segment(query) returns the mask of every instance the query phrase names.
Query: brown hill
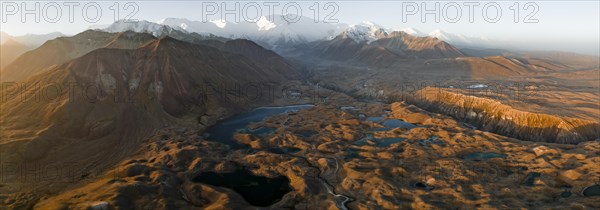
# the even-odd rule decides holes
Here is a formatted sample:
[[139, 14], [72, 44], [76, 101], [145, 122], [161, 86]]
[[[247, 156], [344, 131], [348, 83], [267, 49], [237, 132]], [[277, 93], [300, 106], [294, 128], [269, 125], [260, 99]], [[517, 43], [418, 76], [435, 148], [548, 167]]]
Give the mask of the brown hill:
[[404, 32], [395, 31], [380, 39], [373, 41], [371, 45], [383, 47], [399, 54], [404, 54], [408, 56], [419, 58], [446, 58], [461, 57], [465, 55], [457, 48], [443, 41], [433, 37], [419, 37], [410, 35]]
[[241, 55], [224, 52], [215, 48], [183, 42], [169, 37], [153, 41], [137, 49], [116, 49], [102, 48], [63, 64], [54, 66], [43, 72], [28, 78], [22, 82], [25, 86], [13, 86], [0, 90], [2, 96], [0, 117], [3, 130], [0, 137], [0, 145], [10, 153], [3, 155], [4, 160], [19, 162], [27, 160], [34, 160], [41, 164], [75, 160], [83, 165], [77, 169], [96, 171], [113, 164], [136, 149], [141, 137], [151, 134], [154, 129], [167, 125], [179, 123], [198, 126], [199, 116], [210, 115], [216, 118], [256, 104], [267, 103], [261, 98], [246, 99], [242, 96], [232, 99], [224, 97], [225, 94], [238, 94], [233, 87], [225, 85], [224, 92], [221, 85], [227, 84], [266, 83], [276, 81], [284, 81], [297, 75], [292, 68], [273, 69], [268, 67], [269, 63], [258, 63]]
[[492, 56], [488, 57], [466, 57], [456, 58], [456, 63], [467, 67], [471, 70], [473, 79], [494, 79], [510, 77], [530, 76], [572, 69], [571, 67], [555, 62], [546, 61], [538, 59], [500, 56]]
[[586, 55], [574, 53], [565, 52], [549, 51], [536, 51], [532, 52], [513, 53], [517, 56], [530, 59], [534, 59], [541, 60], [547, 62], [554, 62], [563, 64], [568, 65], [575, 68], [596, 68], [600, 67], [600, 58], [597, 56]]

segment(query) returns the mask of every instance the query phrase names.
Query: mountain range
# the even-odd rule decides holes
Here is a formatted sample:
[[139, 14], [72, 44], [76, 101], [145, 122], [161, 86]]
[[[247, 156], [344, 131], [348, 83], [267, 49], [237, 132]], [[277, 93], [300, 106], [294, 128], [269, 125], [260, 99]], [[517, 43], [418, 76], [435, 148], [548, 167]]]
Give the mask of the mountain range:
[[59, 32], [55, 32], [46, 34], [28, 34], [20, 36], [12, 36], [4, 32], [0, 32], [0, 44], [2, 44], [10, 40], [12, 40], [22, 44], [29, 47], [34, 48], [41, 45], [45, 42], [65, 35]]
[[57, 32], [46, 34], [39, 34], [41, 35], [33, 34], [29, 34], [21, 36], [12, 36], [4, 32], [0, 32], [0, 70], [15, 60], [19, 56], [27, 51], [35, 48], [41, 45], [45, 42], [49, 40], [54, 39], [58, 37], [64, 36], [64, 34]]
[[[367, 21], [354, 25], [342, 24], [316, 23], [312, 19], [305, 17], [294, 23], [289, 23], [280, 16], [261, 17], [256, 23], [247, 22], [235, 23], [220, 20], [205, 22], [176, 18], [169, 18], [161, 20], [156, 23], [142, 20], [133, 22], [121, 20], [109, 25], [90, 27], [95, 29], [86, 31], [71, 37], [52, 38], [63, 34], [56, 33], [35, 36], [29, 35], [15, 38], [3, 33], [3, 40], [10, 40], [3, 46], [2, 67], [2, 81], [16, 81], [37, 73], [50, 66], [59, 64], [80, 56], [98, 48], [111, 48], [134, 49], [154, 38], [170, 37], [191, 43], [207, 45], [224, 50], [222, 43], [235, 39], [244, 39], [251, 40], [261, 46], [291, 58], [299, 56], [305, 56], [338, 61], [355, 61], [371, 64], [392, 64], [398, 59], [419, 59], [452, 58], [470, 56], [514, 56], [549, 59], [561, 59], [565, 62], [569, 59], [578, 58], [581, 62], [582, 56], [566, 53], [559, 54], [519, 53], [503, 50], [485, 48], [495, 45], [493, 41], [483, 38], [476, 38], [453, 34], [438, 30], [425, 34], [413, 28], [392, 29]], [[34, 47], [26, 47], [45, 39], [51, 39], [38, 48], [27, 52]], [[593, 65], [594, 57], [583, 59], [585, 66]], [[28, 41], [29, 45], [20, 43], [16, 40]]]
[[302, 57], [312, 57], [315, 59], [324, 59], [347, 62], [352, 62], [352, 61], [374, 65], [379, 65], [404, 59], [425, 59], [448, 58], [460, 57], [465, 55], [460, 50], [445, 42], [431, 37], [421, 37], [413, 36], [401, 31], [395, 31], [390, 33], [380, 30], [367, 30], [363, 31], [349, 30], [344, 32], [332, 40], [318, 41], [313, 42], [297, 47], [297, 51], [305, 52]]
[[[385, 27], [368, 21], [364, 21], [358, 24], [353, 25], [341, 23], [326, 23], [314, 20], [307, 17], [302, 17], [296, 22], [287, 22], [282, 15], [274, 15], [272, 16], [263, 16], [254, 22], [241, 22], [237, 23], [223, 20], [216, 20], [203, 22], [190, 20], [181, 18], [168, 18], [160, 20], [155, 23], [146, 21], [128, 22], [122, 20], [110, 25], [99, 25], [90, 27], [90, 29], [97, 29], [109, 32], [122, 32], [126, 30], [130, 30], [138, 32], [147, 32], [157, 35], [163, 34], [167, 30], [174, 30], [193, 32], [204, 35], [213, 35], [231, 39], [242, 38], [252, 40], [267, 48], [277, 51], [280, 49], [299, 44], [316, 41], [333, 39], [345, 31], [355, 31], [361, 33], [365, 30], [379, 30], [389, 33], [397, 31], [420, 37], [431, 36], [460, 47], [481, 48], [491, 48], [503, 46], [496, 41], [485, 38], [471, 37], [455, 34], [440, 30], [435, 30], [428, 34], [413, 28], [406, 28], [394, 29]], [[360, 39], [371, 39], [378, 38], [368, 36]], [[169, 26], [169, 29], [162, 26]]]

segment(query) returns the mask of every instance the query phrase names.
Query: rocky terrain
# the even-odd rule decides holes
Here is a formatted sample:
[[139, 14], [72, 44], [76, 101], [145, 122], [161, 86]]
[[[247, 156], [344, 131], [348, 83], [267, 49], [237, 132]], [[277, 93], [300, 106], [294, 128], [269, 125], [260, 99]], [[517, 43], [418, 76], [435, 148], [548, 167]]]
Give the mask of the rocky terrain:
[[466, 122], [470, 122], [487, 130], [525, 140], [561, 143], [577, 143], [593, 139], [600, 139], [600, 125], [597, 121], [591, 120], [583, 120], [578, 118], [554, 116], [550, 114], [522, 111], [492, 99], [457, 93], [450, 89], [442, 89], [424, 88], [417, 93], [417, 97], [409, 100], [425, 108], [435, 110], [440, 113], [444, 113]]
[[[73, 184], [70, 180], [44, 182], [48, 171], [55, 168], [69, 170], [57, 172], [56, 177], [64, 178], [73, 175], [78, 179], [103, 172], [128, 157], [141, 146], [141, 142], [156, 130], [169, 125], [191, 126], [206, 125], [219, 119], [250, 107], [275, 103], [271, 95], [299, 75], [279, 55], [266, 53], [273, 65], [267, 65], [243, 54], [231, 53], [210, 46], [193, 44], [169, 37], [155, 38], [135, 49], [103, 47], [59, 65], [53, 65], [25, 79], [2, 86], [1, 114], [0, 153], [3, 164], [14, 164], [2, 171], [3, 180], [0, 190], [3, 195], [27, 192], [32, 189], [39, 189], [45, 192], [55, 192]], [[238, 46], [244, 46], [254, 54], [265, 50], [257, 45], [241, 41]], [[25, 166], [34, 166], [34, 176], [21, 176]], [[263, 85], [269, 87], [240, 91], [249, 86], [253, 87]], [[111, 44], [123, 46], [118, 37]], [[120, 37], [124, 34], [104, 34], [108, 36]], [[143, 36], [143, 34], [129, 33], [134, 36]], [[30, 204], [14, 207], [27, 208]], [[25, 53], [21, 59], [31, 56]], [[28, 203], [37, 201], [25, 199]], [[37, 49], [46, 48], [47, 44]], [[77, 165], [70, 168], [69, 164]]]
[[[205, 127], [163, 128], [144, 141], [136, 152], [113, 168], [95, 176], [78, 179], [78, 183], [62, 191], [28, 197], [19, 194], [4, 197], [4, 202], [11, 208], [32, 205], [40, 209], [82, 208], [105, 206], [112, 208], [157, 208], [254, 209], [248, 206], [248, 200], [231, 189], [196, 182], [194, 178], [205, 172], [229, 173], [243, 169], [262, 177], [287, 177], [291, 190], [268, 208], [323, 209], [367, 209], [380, 208], [447, 209], [457, 205], [467, 208], [504, 209], [511, 208], [588, 209], [599, 208], [596, 197], [583, 196], [581, 191], [597, 182], [600, 170], [597, 165], [600, 160], [600, 141], [589, 141], [574, 145], [527, 142], [471, 128], [451, 118], [425, 111], [417, 107], [403, 103], [384, 104], [359, 102], [338, 94], [336, 103], [328, 102], [318, 104], [314, 107], [296, 112], [274, 116], [250, 125], [250, 128], [275, 128], [272, 133], [258, 135], [239, 133], [234, 136], [239, 143], [248, 145], [242, 149], [230, 150], [227, 145], [209, 140], [203, 135]], [[381, 129], [382, 123], [366, 118], [370, 116], [383, 117], [379, 120], [399, 119], [416, 126]], [[402, 140], [383, 146], [377, 143], [385, 138], [401, 138]], [[272, 152], [272, 148], [297, 148], [291, 152]], [[339, 101], [355, 109], [339, 108]]]

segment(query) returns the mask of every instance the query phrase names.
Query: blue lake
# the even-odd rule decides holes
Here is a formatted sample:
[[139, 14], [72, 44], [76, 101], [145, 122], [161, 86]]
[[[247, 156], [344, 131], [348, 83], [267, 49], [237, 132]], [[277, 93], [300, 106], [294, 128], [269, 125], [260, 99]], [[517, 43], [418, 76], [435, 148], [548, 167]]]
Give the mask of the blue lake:
[[600, 196], [600, 184], [598, 184], [585, 188], [583, 192], [582, 193], [583, 195], [588, 197], [591, 196]]
[[369, 141], [374, 143], [375, 146], [380, 147], [387, 147], [393, 144], [404, 141], [406, 139], [402, 138], [376, 138], [366, 139], [367, 138], [364, 139], [356, 140], [355, 145], [359, 146], [370, 145], [369, 142]]
[[[290, 112], [294, 112], [313, 107], [315, 105], [297, 105], [293, 106], [273, 107], [261, 107], [249, 112], [240, 114], [219, 122], [215, 125], [210, 127], [206, 130], [207, 136], [206, 140], [219, 142], [230, 146], [231, 149], [238, 149], [247, 148], [247, 146], [239, 143], [233, 138], [234, 134], [239, 131], [246, 131], [253, 132], [252, 130], [248, 130], [246, 127], [252, 123], [259, 122], [269, 117]], [[259, 129], [253, 131], [256, 132], [265, 134], [272, 131], [271, 128], [259, 128]]]
[[253, 129], [255, 130], [245, 128], [245, 129], [240, 130], [241, 133], [246, 133], [254, 135], [261, 136], [270, 134], [274, 133], [276, 129], [275, 128], [263, 127], [259, 127], [261, 128]]

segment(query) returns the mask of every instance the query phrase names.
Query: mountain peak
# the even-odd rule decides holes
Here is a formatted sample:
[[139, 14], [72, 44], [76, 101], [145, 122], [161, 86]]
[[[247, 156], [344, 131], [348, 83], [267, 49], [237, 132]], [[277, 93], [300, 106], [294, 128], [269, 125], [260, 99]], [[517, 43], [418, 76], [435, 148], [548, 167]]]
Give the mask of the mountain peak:
[[410, 35], [415, 36], [426, 36], [428, 35], [416, 29], [412, 28], [408, 27], [410, 28], [394, 29], [394, 31], [399, 31], [404, 32]]
[[104, 29], [101, 29], [102, 31], [114, 33], [119, 32], [131, 31], [141, 33], [147, 33], [151, 34], [156, 37], [160, 37], [168, 34], [175, 30], [186, 32], [183, 28], [175, 26], [168, 26], [164, 25], [143, 20], [139, 21], [118, 20]]
[[383, 27], [372, 22], [367, 21], [363, 21], [362, 23], [355, 25], [350, 26], [346, 31], [344, 31], [342, 35], [348, 38], [352, 39], [357, 42], [371, 42], [378, 39], [382, 38], [386, 36], [388, 32]]
[[360, 25], [370, 27], [380, 28], [384, 28], [384, 27], [380, 25], [370, 21], [363, 21], [359, 24], [356, 25]]

